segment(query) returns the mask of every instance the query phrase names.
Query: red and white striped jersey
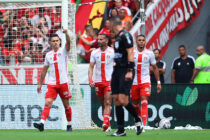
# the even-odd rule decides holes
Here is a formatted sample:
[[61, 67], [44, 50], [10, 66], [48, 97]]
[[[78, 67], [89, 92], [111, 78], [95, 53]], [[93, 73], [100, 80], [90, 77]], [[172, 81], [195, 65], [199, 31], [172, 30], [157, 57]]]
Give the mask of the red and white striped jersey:
[[67, 68], [68, 52], [67, 52], [65, 47], [61, 48], [58, 48], [60, 49], [56, 52], [54, 52], [54, 50], [51, 51], [46, 54], [45, 59], [44, 65], [49, 66], [50, 66], [49, 74], [48, 77], [47, 84], [53, 85], [57, 85], [67, 83], [68, 81], [67, 72], [68, 72]]
[[134, 67], [135, 71], [135, 75], [133, 83], [133, 85], [136, 85], [144, 83], [150, 83], [150, 72], [149, 70], [150, 64], [156, 64], [156, 62], [155, 57], [153, 52], [147, 49], [143, 49], [145, 50], [141, 52], [138, 51], [138, 49], [135, 49], [134, 52], [134, 57], [135, 69]]
[[91, 55], [90, 62], [94, 62], [96, 66], [95, 69], [95, 79], [94, 81], [95, 83], [102, 82], [110, 81], [111, 80], [111, 76], [113, 71], [114, 59], [114, 49], [110, 47], [109, 47], [104, 51], [103, 51], [99, 48], [93, 51], [92, 51]]

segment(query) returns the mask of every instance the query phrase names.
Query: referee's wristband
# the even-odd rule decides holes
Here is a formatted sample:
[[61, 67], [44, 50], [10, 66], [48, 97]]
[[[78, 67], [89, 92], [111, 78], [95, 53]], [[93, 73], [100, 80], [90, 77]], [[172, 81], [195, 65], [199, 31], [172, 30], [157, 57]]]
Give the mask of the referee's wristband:
[[134, 62], [132, 62], [128, 61], [127, 65], [128, 69], [133, 69], [135, 65]]
[[157, 81], [157, 84], [161, 84], [161, 82], [159, 81]]

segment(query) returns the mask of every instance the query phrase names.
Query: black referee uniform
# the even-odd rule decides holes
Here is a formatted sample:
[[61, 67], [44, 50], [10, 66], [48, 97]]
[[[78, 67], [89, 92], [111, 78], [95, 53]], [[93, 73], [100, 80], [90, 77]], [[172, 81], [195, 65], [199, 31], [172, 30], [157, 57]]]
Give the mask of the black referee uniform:
[[[115, 55], [115, 64], [114, 70], [112, 75], [111, 86], [112, 90], [112, 94], [117, 94], [122, 93], [128, 95], [130, 94], [130, 90], [133, 82], [133, 79], [128, 81], [125, 81], [125, 76], [128, 71], [128, 57], [127, 50], [125, 49], [133, 47], [133, 39], [129, 32], [125, 30], [121, 30], [117, 36], [116, 37], [116, 41], [114, 45]], [[134, 70], [133, 72], [133, 78], [134, 76]]]

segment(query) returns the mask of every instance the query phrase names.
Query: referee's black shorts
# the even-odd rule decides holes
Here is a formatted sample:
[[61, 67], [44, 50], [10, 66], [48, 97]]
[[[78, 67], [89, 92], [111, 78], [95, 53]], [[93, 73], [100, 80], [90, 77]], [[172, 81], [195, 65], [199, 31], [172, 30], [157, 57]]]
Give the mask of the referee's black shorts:
[[[117, 94], [125, 94], [129, 96], [130, 94], [131, 87], [133, 83], [133, 79], [128, 81], [125, 81], [125, 76], [127, 72], [127, 68], [119, 68], [115, 67], [112, 75], [111, 85], [112, 95]], [[134, 71], [133, 73], [133, 78], [134, 76]]]

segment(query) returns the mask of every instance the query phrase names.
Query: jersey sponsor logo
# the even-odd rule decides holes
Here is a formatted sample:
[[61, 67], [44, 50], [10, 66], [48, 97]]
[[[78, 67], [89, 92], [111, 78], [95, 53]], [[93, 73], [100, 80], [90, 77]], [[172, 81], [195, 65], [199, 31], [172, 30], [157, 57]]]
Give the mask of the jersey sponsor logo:
[[119, 47], [119, 42], [115, 42], [115, 48], [118, 49]]
[[122, 54], [120, 53], [115, 53], [115, 58], [122, 58]]
[[129, 37], [126, 37], [129, 45], [130, 44], [132, 43]]

